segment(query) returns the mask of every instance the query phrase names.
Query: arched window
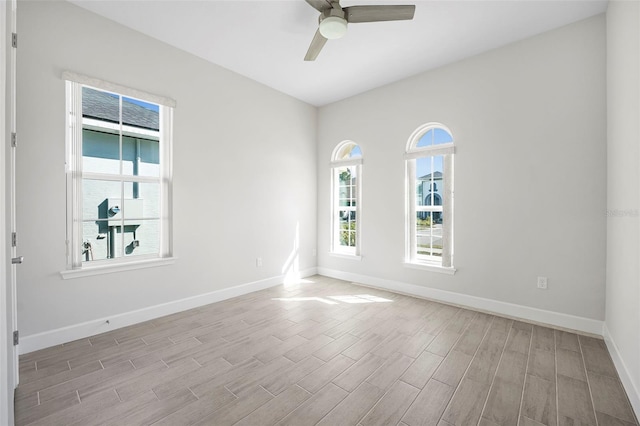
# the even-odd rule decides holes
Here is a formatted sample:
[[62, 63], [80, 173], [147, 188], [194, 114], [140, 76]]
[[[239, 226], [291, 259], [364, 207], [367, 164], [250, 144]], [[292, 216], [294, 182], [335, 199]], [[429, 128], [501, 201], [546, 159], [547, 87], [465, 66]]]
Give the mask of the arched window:
[[437, 123], [429, 123], [417, 128], [408, 140], [405, 156], [407, 212], [406, 219], [406, 247], [405, 260], [407, 264], [442, 268], [453, 273], [453, 166], [454, 146], [452, 134], [444, 125]]
[[344, 141], [337, 145], [332, 154], [331, 162], [332, 176], [332, 214], [331, 227], [332, 231], [331, 246], [331, 253], [355, 256], [359, 256], [359, 238], [361, 230], [359, 225], [361, 188], [362, 181], [361, 176], [362, 154], [360, 147], [353, 141]]

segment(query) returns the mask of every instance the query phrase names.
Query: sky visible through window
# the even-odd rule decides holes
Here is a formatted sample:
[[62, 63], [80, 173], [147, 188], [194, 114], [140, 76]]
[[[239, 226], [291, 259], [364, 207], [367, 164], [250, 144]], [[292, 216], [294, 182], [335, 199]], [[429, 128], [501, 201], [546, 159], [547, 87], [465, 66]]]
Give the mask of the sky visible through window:
[[[416, 145], [416, 148], [420, 148], [449, 143], [453, 141], [452, 137], [445, 129], [435, 128], [426, 132], [420, 139]], [[419, 158], [416, 161], [416, 177], [423, 177], [435, 171], [443, 171], [443, 156], [435, 156], [433, 159], [433, 169], [432, 166], [431, 157]]]

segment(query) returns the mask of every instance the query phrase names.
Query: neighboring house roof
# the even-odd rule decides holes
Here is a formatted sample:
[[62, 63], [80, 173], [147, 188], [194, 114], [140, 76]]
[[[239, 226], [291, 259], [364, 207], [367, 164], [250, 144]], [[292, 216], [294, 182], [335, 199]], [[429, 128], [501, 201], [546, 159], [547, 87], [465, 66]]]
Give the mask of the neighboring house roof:
[[[433, 179], [436, 180], [441, 180], [443, 175], [442, 172], [436, 171], [433, 174]], [[424, 176], [418, 178], [418, 180], [426, 181], [430, 181], [431, 180], [431, 176], [432, 174], [431, 173]]]
[[[119, 102], [117, 97], [108, 93], [84, 87], [82, 99], [83, 116], [85, 117], [117, 123], [119, 122]], [[126, 102], [123, 97], [123, 106], [122, 116], [123, 124], [131, 126], [154, 130], [159, 130], [159, 113], [130, 102]]]

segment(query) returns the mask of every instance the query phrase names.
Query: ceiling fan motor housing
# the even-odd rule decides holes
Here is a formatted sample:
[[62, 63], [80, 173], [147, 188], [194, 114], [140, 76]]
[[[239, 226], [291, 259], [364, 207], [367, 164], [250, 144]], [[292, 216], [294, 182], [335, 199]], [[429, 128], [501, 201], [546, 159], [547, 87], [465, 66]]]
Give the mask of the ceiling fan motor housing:
[[332, 3], [332, 7], [327, 9], [320, 14], [319, 23], [319, 31], [326, 39], [337, 39], [343, 37], [347, 30], [347, 22], [344, 12], [337, 2]]

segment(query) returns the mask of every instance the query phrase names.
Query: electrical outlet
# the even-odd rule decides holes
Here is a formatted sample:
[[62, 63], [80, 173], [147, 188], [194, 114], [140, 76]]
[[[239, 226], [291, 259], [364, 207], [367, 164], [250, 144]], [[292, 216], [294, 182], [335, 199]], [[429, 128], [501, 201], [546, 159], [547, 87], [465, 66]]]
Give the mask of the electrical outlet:
[[262, 259], [263, 258], [259, 257], [257, 258], [256, 259], [256, 267], [261, 267], [263, 266]]
[[537, 288], [540, 289], [546, 290], [548, 287], [548, 282], [547, 277], [537, 277]]

